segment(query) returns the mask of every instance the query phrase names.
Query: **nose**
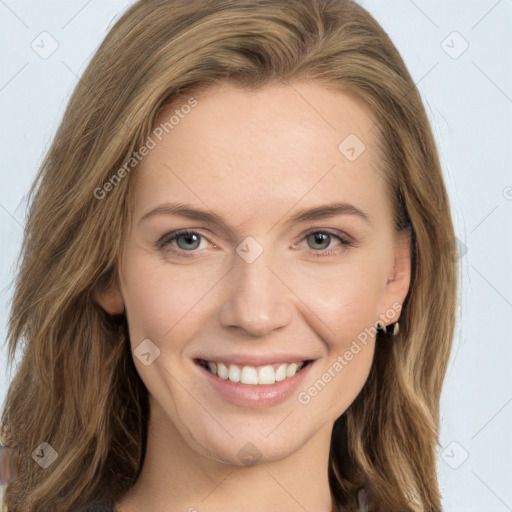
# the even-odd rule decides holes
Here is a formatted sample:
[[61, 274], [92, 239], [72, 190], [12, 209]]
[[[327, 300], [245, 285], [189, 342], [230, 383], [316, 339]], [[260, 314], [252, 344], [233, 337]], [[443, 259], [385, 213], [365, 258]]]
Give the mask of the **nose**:
[[290, 298], [292, 293], [278, 272], [269, 265], [266, 250], [254, 261], [249, 263], [237, 255], [235, 259], [234, 266], [229, 275], [228, 296], [220, 309], [220, 322], [226, 328], [232, 330], [241, 330], [246, 336], [259, 338], [266, 336], [274, 330], [282, 328], [291, 323], [293, 316], [293, 307]]

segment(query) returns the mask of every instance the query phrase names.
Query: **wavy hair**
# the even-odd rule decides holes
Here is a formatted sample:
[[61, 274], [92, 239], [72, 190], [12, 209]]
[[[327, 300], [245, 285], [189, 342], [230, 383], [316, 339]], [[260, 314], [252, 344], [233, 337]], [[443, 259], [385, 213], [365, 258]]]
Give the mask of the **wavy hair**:
[[[108, 316], [95, 301], [95, 291], [109, 288], [118, 278], [118, 263], [129, 217], [136, 166], [128, 171], [99, 199], [99, 191], [147, 140], [160, 113], [169, 105], [222, 82], [252, 91], [272, 83], [305, 79], [348, 94], [362, 102], [374, 120], [381, 153], [380, 164], [396, 212], [396, 230], [410, 230], [412, 270], [410, 287], [400, 315], [400, 334], [391, 338], [379, 332], [371, 371], [360, 394], [334, 425], [329, 460], [329, 482], [337, 511], [354, 510], [356, 490], [365, 487], [372, 511], [441, 511], [436, 469], [440, 396], [451, 349], [456, 314], [457, 262], [453, 225], [437, 149], [421, 97], [399, 53], [384, 30], [364, 8], [351, 0], [140, 0], [130, 7], [111, 29], [78, 82], [53, 141], [30, 191], [30, 206], [16, 279], [8, 332], [8, 359], [11, 367], [18, 348], [23, 353], [9, 387], [1, 419], [0, 441], [16, 453], [16, 479], [5, 488], [4, 504], [9, 512], [67, 512], [99, 497], [117, 501], [133, 486], [142, 468], [147, 435], [148, 393], [133, 364], [125, 315]], [[30, 455], [44, 441], [59, 453], [55, 463], [43, 470]]]

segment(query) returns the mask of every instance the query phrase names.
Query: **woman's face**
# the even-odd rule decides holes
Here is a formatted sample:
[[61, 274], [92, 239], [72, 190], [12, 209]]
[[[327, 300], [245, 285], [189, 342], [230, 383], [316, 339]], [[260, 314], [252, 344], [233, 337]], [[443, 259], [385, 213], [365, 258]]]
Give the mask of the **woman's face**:
[[[376, 321], [396, 322], [409, 284], [409, 240], [394, 235], [392, 211], [376, 153], [375, 128], [365, 109], [348, 96], [308, 82], [269, 86], [253, 93], [219, 85], [196, 98], [192, 108], [173, 107], [158, 120], [165, 124], [177, 108], [178, 116], [147, 145], [153, 146], [138, 166], [133, 217], [122, 259], [119, 292], [125, 307], [136, 368], [149, 392], [152, 424], [170, 440], [180, 439], [189, 450], [209, 458], [238, 465], [277, 460], [298, 451], [318, 435], [328, 444], [333, 423], [351, 404], [367, 379], [374, 351]], [[177, 229], [192, 232], [175, 236]]]

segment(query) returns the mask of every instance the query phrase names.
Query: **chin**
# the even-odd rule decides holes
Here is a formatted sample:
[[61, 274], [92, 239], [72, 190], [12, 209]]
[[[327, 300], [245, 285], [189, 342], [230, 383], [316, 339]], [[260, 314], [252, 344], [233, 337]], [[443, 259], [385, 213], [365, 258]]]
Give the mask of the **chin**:
[[307, 431], [303, 421], [301, 426], [293, 422], [290, 412], [266, 418], [264, 422], [255, 420], [251, 423], [246, 419], [230, 422], [226, 421], [222, 426], [227, 426], [228, 433], [212, 419], [202, 421], [198, 419], [189, 424], [204, 425], [205, 429], [198, 430], [191, 428], [187, 434], [193, 438], [185, 440], [193, 450], [203, 456], [221, 463], [237, 466], [252, 466], [279, 461], [297, 452], [321, 427], [323, 422], [319, 422], [317, 426], [309, 423]]

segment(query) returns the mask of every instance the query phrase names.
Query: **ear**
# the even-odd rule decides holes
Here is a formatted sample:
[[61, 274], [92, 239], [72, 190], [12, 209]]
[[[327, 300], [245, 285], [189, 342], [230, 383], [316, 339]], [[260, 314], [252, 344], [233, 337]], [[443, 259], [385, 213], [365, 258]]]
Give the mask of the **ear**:
[[125, 312], [124, 303], [119, 286], [116, 282], [108, 288], [100, 286], [96, 288], [93, 295], [95, 300], [101, 307], [104, 311], [111, 315], [119, 315]]
[[397, 235], [395, 241], [393, 266], [389, 275], [385, 288], [383, 306], [380, 317], [386, 325], [397, 322], [399, 315], [391, 319], [386, 317], [385, 312], [390, 310], [397, 311], [393, 305], [399, 304], [403, 305], [409, 289], [411, 274], [411, 237], [409, 232], [405, 230]]

